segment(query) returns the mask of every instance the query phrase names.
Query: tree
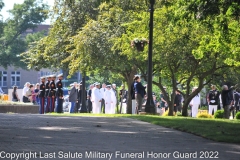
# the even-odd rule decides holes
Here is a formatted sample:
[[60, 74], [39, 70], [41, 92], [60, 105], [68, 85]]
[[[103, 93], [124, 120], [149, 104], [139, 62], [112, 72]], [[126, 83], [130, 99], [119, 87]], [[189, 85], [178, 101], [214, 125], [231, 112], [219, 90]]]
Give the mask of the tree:
[[[155, 22], [154, 39], [154, 57], [153, 63], [155, 76], [160, 76], [158, 82], [153, 80], [153, 83], [159, 87], [167, 98], [170, 110], [168, 115], [173, 115], [173, 104], [175, 96], [175, 92], [178, 88], [179, 85], [185, 88], [180, 92], [184, 95], [183, 115], [187, 117], [187, 109], [190, 102], [193, 97], [200, 92], [203, 87], [211, 82], [215, 74], [222, 74], [225, 69], [233, 66], [228, 63], [221, 63], [226, 59], [230, 57], [227, 53], [230, 47], [226, 42], [226, 37], [224, 41], [222, 41], [222, 34], [219, 34], [219, 27], [214, 30], [210, 27], [197, 19], [192, 18], [191, 13], [183, 12], [187, 5], [177, 1], [169, 1], [167, 5], [165, 4], [161, 7], [155, 9]], [[138, 63], [143, 61], [142, 57], [137, 57], [126, 50], [128, 50], [126, 41], [127, 37], [146, 35], [146, 27], [139, 24], [148, 21], [148, 17], [141, 14], [142, 19], [138, 18], [137, 20], [130, 23], [125, 23], [127, 32], [120, 37], [120, 40], [116, 41], [118, 45], [117, 49], [121, 48], [128, 57], [129, 59], [136, 58]], [[163, 88], [164, 83], [162, 81], [163, 79], [167, 79], [171, 82], [172, 94], [168, 97]], [[140, 65], [138, 67], [143, 74], [147, 75], [146, 70]], [[191, 89], [195, 84], [198, 88], [192, 94]], [[207, 20], [214, 26], [216, 20]], [[147, 56], [144, 53], [143, 57]]]
[[6, 67], [11, 65], [13, 66], [25, 68], [26, 65], [19, 60], [21, 59], [17, 56], [23, 52], [27, 49], [27, 44], [23, 37], [21, 37], [21, 34], [27, 30], [27, 29], [34, 28], [39, 24], [44, 21], [46, 20], [48, 13], [48, 6], [44, 4], [40, 1], [34, 0], [25, 0], [23, 4], [14, 4], [14, 5], [13, 9], [9, 11], [11, 18], [7, 19], [6, 21], [1, 24], [4, 24], [0, 26], [0, 62], [1, 66]]

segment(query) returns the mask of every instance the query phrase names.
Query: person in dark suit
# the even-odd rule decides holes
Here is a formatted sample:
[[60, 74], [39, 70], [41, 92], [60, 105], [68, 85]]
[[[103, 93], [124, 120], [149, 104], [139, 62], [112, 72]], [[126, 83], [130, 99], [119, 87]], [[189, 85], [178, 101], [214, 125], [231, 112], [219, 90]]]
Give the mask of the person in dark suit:
[[229, 90], [227, 85], [223, 85], [221, 94], [222, 102], [224, 110], [224, 117], [225, 119], [229, 119], [230, 115], [230, 109], [233, 104], [233, 91], [232, 91], [234, 87], [232, 86]]
[[61, 80], [63, 79], [63, 75], [62, 73], [58, 75], [59, 80], [57, 81], [56, 85], [57, 91], [56, 95], [57, 99], [57, 113], [62, 113], [63, 109], [63, 93], [62, 86], [63, 88]]
[[71, 102], [71, 106], [70, 113], [74, 113], [75, 105], [78, 99], [78, 92], [76, 86], [77, 88], [77, 82], [74, 82], [72, 87], [70, 91], [69, 98], [69, 102]]
[[180, 93], [176, 90], [175, 92], [176, 96], [175, 94], [174, 105], [174, 112], [177, 113], [177, 111], [181, 112], [181, 109], [179, 108], [181, 101], [181, 97]]
[[44, 111], [45, 101], [45, 77], [41, 77], [41, 81], [39, 95], [40, 104], [39, 111], [40, 114], [44, 114], [45, 110]]
[[137, 104], [138, 112], [141, 112], [142, 107], [142, 103], [145, 92], [146, 93], [145, 91], [146, 87], [144, 87], [140, 81], [141, 81], [141, 78], [138, 76], [136, 76], [135, 79], [136, 82], [134, 83], [135, 95], [136, 102]]

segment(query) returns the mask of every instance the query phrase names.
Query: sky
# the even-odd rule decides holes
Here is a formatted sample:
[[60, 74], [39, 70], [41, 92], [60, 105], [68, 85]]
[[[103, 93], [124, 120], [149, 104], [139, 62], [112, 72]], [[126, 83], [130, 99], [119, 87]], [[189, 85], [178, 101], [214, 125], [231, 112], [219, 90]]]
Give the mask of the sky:
[[[3, 0], [4, 4], [4, 8], [0, 11], [2, 12], [0, 12], [3, 17], [3, 20], [5, 20], [9, 17], [9, 13], [7, 11], [13, 8], [13, 7], [15, 3], [17, 4], [21, 4], [25, 1], [23, 0]], [[54, 0], [43, 0], [43, 2], [46, 2], [50, 7], [54, 5]], [[46, 24], [50, 24], [50, 19], [48, 19], [44, 22], [42, 23]]]

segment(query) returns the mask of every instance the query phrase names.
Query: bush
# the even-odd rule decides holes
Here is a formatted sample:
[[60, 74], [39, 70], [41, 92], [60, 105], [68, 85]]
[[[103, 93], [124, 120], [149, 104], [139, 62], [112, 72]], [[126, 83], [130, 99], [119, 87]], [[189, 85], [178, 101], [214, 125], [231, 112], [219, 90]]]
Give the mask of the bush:
[[239, 111], [236, 115], [236, 119], [240, 119], [240, 113]]
[[205, 112], [201, 113], [199, 113], [197, 114], [197, 118], [213, 118], [213, 116]]
[[214, 114], [214, 118], [223, 118], [224, 116], [224, 110], [217, 110]]
[[177, 116], [182, 116], [182, 113], [181, 112], [177, 112], [176, 115]]
[[208, 110], [208, 106], [202, 106], [198, 109], [203, 110]]

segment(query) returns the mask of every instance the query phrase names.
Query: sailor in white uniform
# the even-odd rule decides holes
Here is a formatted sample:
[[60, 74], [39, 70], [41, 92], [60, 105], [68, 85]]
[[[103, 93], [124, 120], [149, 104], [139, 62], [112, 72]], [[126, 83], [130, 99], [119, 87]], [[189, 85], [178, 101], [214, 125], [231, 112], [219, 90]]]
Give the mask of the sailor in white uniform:
[[100, 83], [96, 82], [95, 85], [95, 86], [92, 90], [92, 100], [91, 98], [92, 102], [92, 108], [93, 106], [92, 111], [93, 114], [97, 114], [101, 113], [101, 106], [102, 96], [100, 92]]
[[[196, 117], [198, 113], [198, 108], [200, 104], [200, 95], [198, 94], [191, 100], [190, 104], [192, 113], [192, 117]], [[198, 88], [194, 87], [192, 91], [193, 92]]]
[[111, 114], [112, 112], [112, 104], [115, 97], [114, 96], [114, 95], [111, 90], [111, 85], [108, 85], [106, 88], [105, 93], [104, 91], [105, 106], [105, 113], [107, 114]]

